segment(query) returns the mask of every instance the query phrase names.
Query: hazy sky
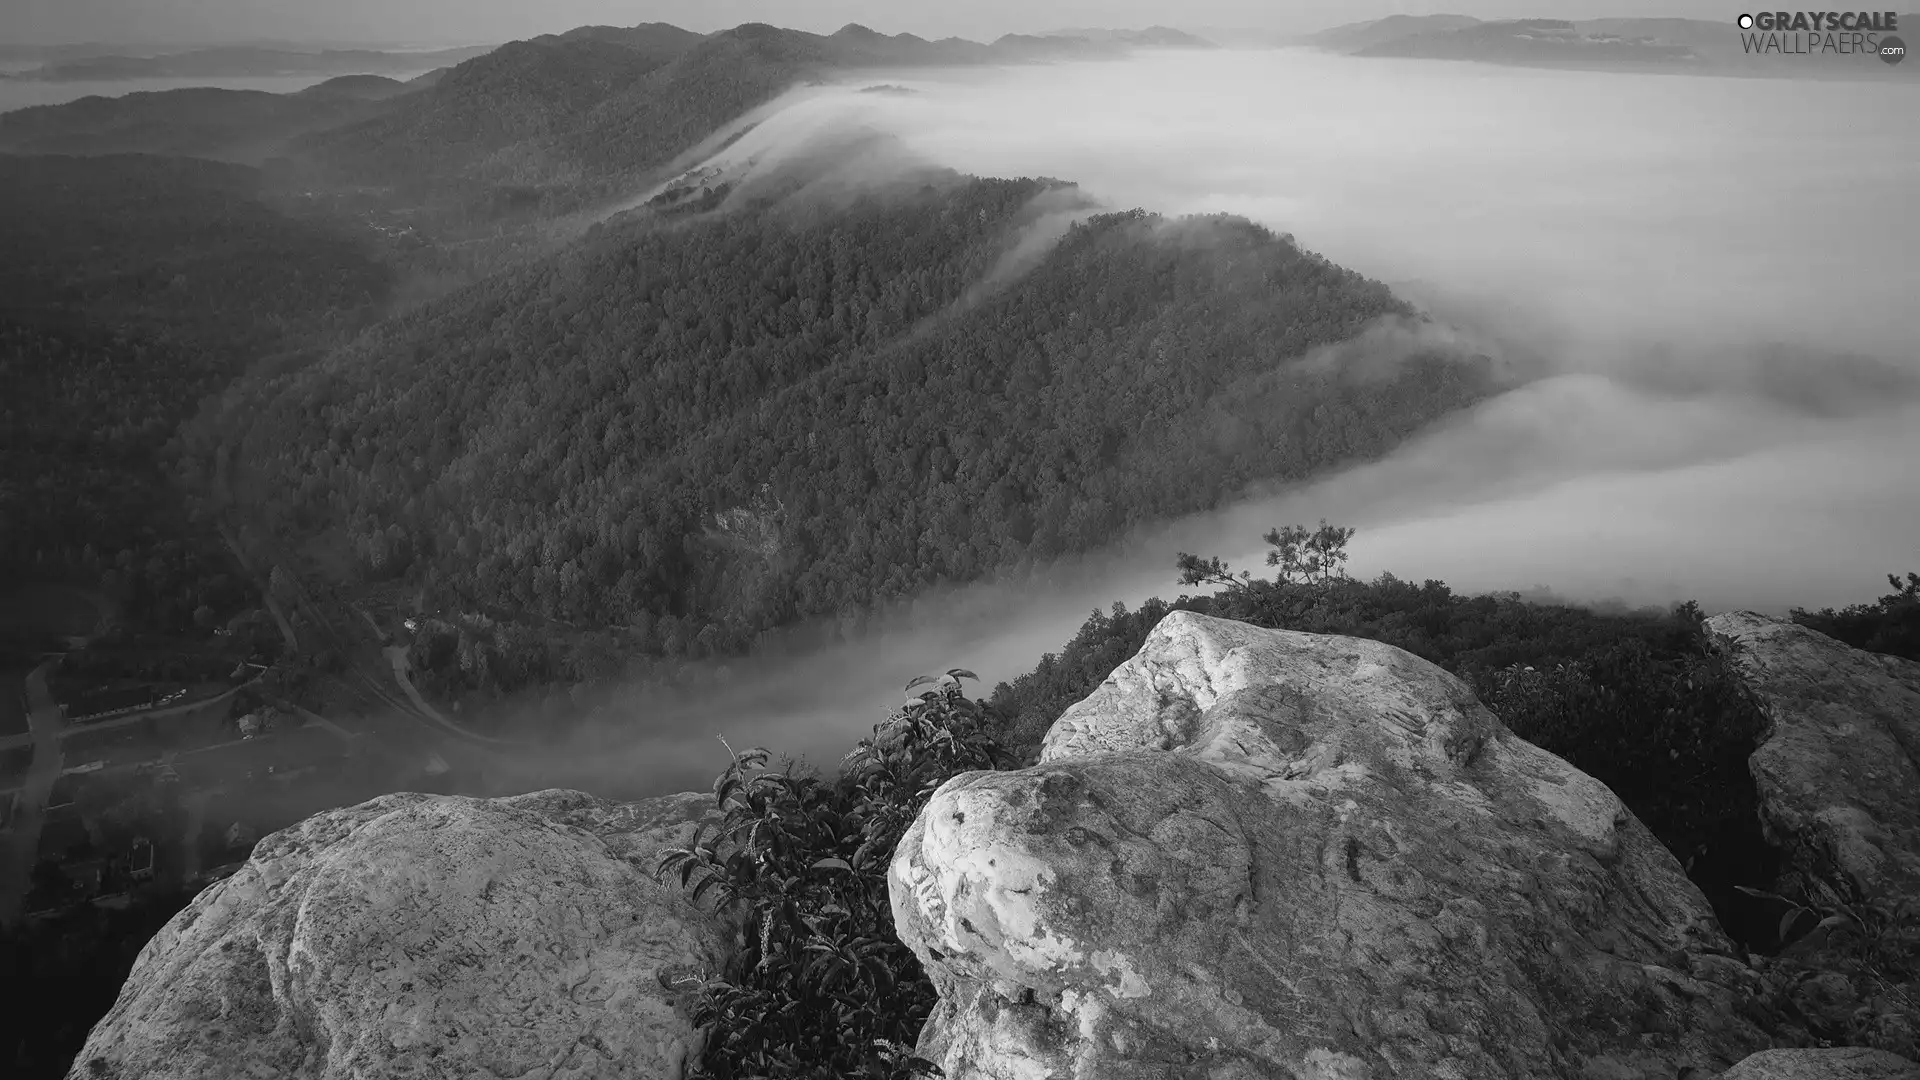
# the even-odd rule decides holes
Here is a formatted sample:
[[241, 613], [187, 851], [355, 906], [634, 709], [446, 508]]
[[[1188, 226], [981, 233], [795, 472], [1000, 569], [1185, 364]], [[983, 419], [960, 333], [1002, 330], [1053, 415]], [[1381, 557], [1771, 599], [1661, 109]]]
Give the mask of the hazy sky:
[[1561, 0], [1469, 0], [1423, 4], [1397, 0], [1181, 0], [969, 0], [961, 4], [923, 0], [651, 0], [552, 0], [532, 5], [521, 0], [0, 0], [0, 42], [148, 41], [189, 42], [276, 38], [466, 44], [518, 38], [590, 24], [628, 25], [660, 20], [703, 32], [753, 21], [826, 32], [853, 21], [890, 33], [909, 32], [931, 37], [959, 35], [978, 39], [1075, 25], [1139, 27], [1152, 24], [1237, 26], [1310, 29], [1396, 13], [1459, 12], [1483, 17], [1656, 15], [1724, 19], [1738, 14], [1737, 5], [1716, 0], [1593, 0], [1572, 5]]

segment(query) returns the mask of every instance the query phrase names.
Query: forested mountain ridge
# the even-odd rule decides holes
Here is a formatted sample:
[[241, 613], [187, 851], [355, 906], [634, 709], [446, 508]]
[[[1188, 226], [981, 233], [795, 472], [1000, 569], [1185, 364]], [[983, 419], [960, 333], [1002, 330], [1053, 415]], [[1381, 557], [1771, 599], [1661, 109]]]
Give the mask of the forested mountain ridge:
[[[951, 37], [933, 42], [909, 34], [885, 35], [855, 24], [825, 36], [753, 23], [705, 35], [658, 22], [628, 27], [590, 26], [509, 43], [402, 86], [354, 83], [285, 95], [201, 89], [98, 98], [0, 114], [0, 151], [19, 153], [168, 153], [264, 165], [282, 189], [319, 194], [352, 215], [398, 219], [433, 240], [461, 240], [599, 205], [658, 180], [660, 167], [789, 89], [848, 69], [1035, 62], [1118, 57], [1134, 46], [1204, 46], [1151, 31], [1100, 37], [1007, 35], [990, 45]], [[482, 267], [495, 270], [501, 260], [483, 256]]]
[[1120, 55], [1128, 46], [1073, 37], [1003, 38], [989, 46], [956, 38], [930, 41], [908, 34], [889, 36], [852, 24], [828, 36], [752, 23], [703, 36], [690, 35], [660, 23], [627, 29], [594, 27], [512, 43], [454, 68], [443, 80], [378, 117], [297, 140], [289, 156], [311, 175], [333, 184], [393, 185], [410, 194], [538, 206], [545, 212], [562, 212], [629, 192], [678, 155], [796, 85], [846, 69], [974, 64]]
[[385, 182], [457, 175], [510, 145], [559, 133], [622, 87], [668, 61], [667, 57], [595, 38], [511, 41], [490, 54], [462, 63], [395, 112], [302, 140], [294, 152], [304, 160], [344, 179]]
[[50, 58], [42, 67], [20, 73], [19, 77], [51, 81], [74, 80], [100, 81], [122, 79], [259, 77], [299, 74], [328, 75], [402, 73], [455, 64], [488, 51], [493, 46], [476, 46], [421, 52], [393, 52], [365, 49], [307, 49], [230, 45], [150, 56], [102, 55]]
[[121, 155], [87, 158], [58, 156], [0, 157], [0, 202], [18, 211], [0, 218], [0, 239], [10, 256], [0, 267], [0, 310], [19, 318], [83, 323], [95, 330], [126, 329], [227, 352], [248, 353], [320, 327], [299, 324], [330, 310], [376, 311], [388, 282], [369, 256], [363, 236], [319, 216], [295, 216], [273, 201], [258, 170], [189, 158]]
[[1209, 507], [1251, 481], [1288, 479], [1377, 452], [1488, 390], [1475, 364], [1427, 358], [1371, 384], [1286, 364], [1315, 346], [1347, 339], [1378, 317], [1409, 313], [1386, 289], [1239, 218], [1166, 221], [1139, 211], [1088, 219], [1020, 279], [972, 304], [958, 304], [1002, 258], [1048, 184], [967, 178], [905, 196], [867, 196], [830, 215], [759, 209], [605, 230], [580, 249], [486, 281], [380, 327], [308, 368], [238, 386], [188, 443], [187, 481], [205, 486], [224, 451], [255, 473], [246, 493], [285, 539], [306, 540], [335, 523], [361, 574], [427, 584], [448, 607], [472, 604], [637, 631], [642, 649], [674, 655], [737, 651], [762, 631], [807, 615], [859, 611], [877, 600], [1112, 541], [1131, 523]]
[[126, 94], [118, 97], [91, 96], [63, 104], [28, 107], [0, 113], [0, 152], [19, 154], [70, 154], [153, 153], [258, 164], [298, 135], [366, 119], [388, 107], [378, 98], [321, 92], [323, 85], [295, 94], [205, 87]]

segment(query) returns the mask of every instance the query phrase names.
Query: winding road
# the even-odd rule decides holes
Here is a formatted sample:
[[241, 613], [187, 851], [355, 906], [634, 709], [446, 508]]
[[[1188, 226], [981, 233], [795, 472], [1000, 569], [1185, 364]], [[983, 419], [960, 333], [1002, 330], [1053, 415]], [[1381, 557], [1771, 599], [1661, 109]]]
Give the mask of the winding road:
[[[305, 617], [309, 651], [332, 650], [348, 667], [339, 677], [361, 692], [425, 728], [479, 748], [509, 750], [536, 745], [529, 741], [503, 739], [475, 732], [446, 717], [425, 700], [411, 680], [407, 648], [396, 645], [380, 645], [384, 664], [372, 658], [364, 640], [353, 632], [351, 618], [335, 618], [334, 605], [317, 601], [298, 580], [286, 574], [295, 592], [283, 606], [272, 594], [270, 575], [263, 575], [255, 564], [247, 558], [231, 529], [223, 525], [219, 532], [233, 556], [260, 589], [291, 650], [298, 650], [297, 635], [285, 608], [290, 607]], [[358, 613], [371, 624], [376, 640], [384, 633], [366, 612]]]

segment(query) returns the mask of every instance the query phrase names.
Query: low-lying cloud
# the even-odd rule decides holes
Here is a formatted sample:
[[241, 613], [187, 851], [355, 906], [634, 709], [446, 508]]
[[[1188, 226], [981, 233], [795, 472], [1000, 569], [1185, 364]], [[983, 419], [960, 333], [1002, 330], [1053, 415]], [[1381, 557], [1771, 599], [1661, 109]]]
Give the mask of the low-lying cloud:
[[[1920, 294], [1920, 93], [1896, 84], [1562, 72], [1278, 52], [1149, 54], [1130, 61], [889, 75], [806, 91], [755, 116], [757, 126], [722, 153], [734, 166], [796, 152], [833, 132], [881, 133], [898, 146], [875, 170], [932, 164], [986, 176], [1060, 176], [1112, 208], [1241, 213], [1396, 288], [1435, 319], [1381, 326], [1355, 348], [1317, 355], [1315, 363], [1384, 363], [1437, 335], [1523, 368], [1529, 380], [1414, 440], [1388, 459], [1139, 534], [1037, 582], [952, 589], [882, 617], [884, 629], [798, 661], [739, 668], [723, 689], [677, 700], [654, 690], [622, 699], [573, 744], [495, 777], [501, 788], [556, 781], [627, 794], [709, 778], [725, 759], [713, 734], [834, 761], [898, 699], [897, 687], [913, 674], [964, 664], [993, 682], [1018, 675], [1065, 641], [1093, 609], [1175, 593], [1175, 552], [1217, 554], [1257, 571], [1266, 528], [1324, 518], [1358, 527], [1351, 570], [1445, 580], [1462, 591], [1547, 589], [1569, 598], [1651, 604], [1695, 598], [1710, 609], [1841, 605], [1878, 595], [1886, 573], [1920, 569], [1920, 377], [1910, 309]], [[916, 92], [860, 93], [879, 82]]]
[[[840, 96], [838, 104], [930, 162], [983, 175], [1059, 175], [1113, 206], [1247, 214], [1337, 261], [1389, 282], [1438, 318], [1438, 327], [1388, 326], [1320, 361], [1379, 362], [1438, 332], [1548, 374], [1378, 464], [1289, 495], [1272, 513], [1351, 518], [1358, 568], [1439, 577], [1475, 588], [1547, 586], [1577, 596], [1652, 602], [1693, 596], [1713, 606], [1829, 605], [1875, 596], [1887, 573], [1920, 555], [1920, 481], [1905, 463], [1920, 458], [1920, 366], [1906, 309], [1920, 293], [1920, 129], [1914, 88], [1888, 84], [1610, 74], [1350, 58], [1290, 52], [1147, 54], [1129, 62], [1068, 64], [888, 79], [920, 93]], [[1395, 476], [1418, 478], [1421, 508], [1346, 492], [1396, 489]], [[1253, 551], [1241, 535], [1220, 535], [1212, 549]], [[807, 104], [817, 118], [837, 101], [817, 93]]]

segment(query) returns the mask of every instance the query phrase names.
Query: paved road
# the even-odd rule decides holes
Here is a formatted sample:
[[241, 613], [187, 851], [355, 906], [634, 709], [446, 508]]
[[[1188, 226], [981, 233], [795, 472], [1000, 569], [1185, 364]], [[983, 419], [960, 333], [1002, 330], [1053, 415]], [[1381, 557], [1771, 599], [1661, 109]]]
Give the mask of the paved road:
[[46, 680], [56, 661], [47, 661], [26, 675], [24, 681], [35, 748], [33, 763], [20, 791], [13, 828], [3, 835], [6, 841], [0, 863], [0, 924], [11, 924], [19, 917], [30, 882], [44, 816], [44, 806], [64, 765], [59, 737], [63, 722]]
[[503, 748], [533, 746], [531, 742], [497, 738], [471, 731], [448, 718], [427, 702], [410, 679], [410, 661], [407, 646], [386, 646], [383, 651], [390, 664], [394, 679], [422, 717], [449, 734], [483, 745]]
[[153, 719], [174, 715], [185, 711], [211, 708], [233, 697], [243, 690], [260, 682], [266, 672], [257, 673], [248, 681], [210, 696], [159, 707], [139, 707], [108, 719], [76, 722], [75, 728], [90, 733], [135, 725]]

